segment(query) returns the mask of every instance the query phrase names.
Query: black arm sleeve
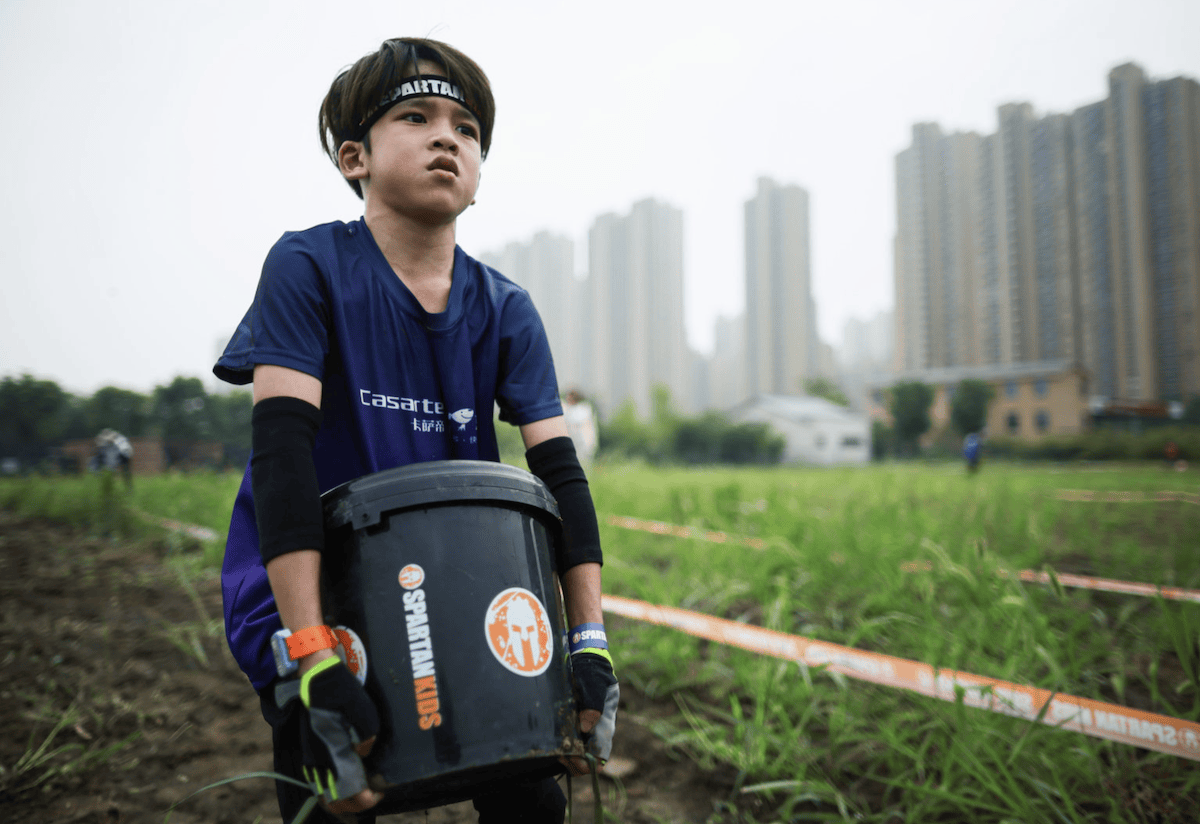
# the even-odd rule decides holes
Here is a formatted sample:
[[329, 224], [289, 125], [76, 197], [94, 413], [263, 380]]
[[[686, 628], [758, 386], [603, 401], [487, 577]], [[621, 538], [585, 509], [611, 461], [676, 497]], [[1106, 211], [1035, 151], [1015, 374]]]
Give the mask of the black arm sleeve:
[[252, 440], [251, 481], [261, 553], [264, 563], [282, 554], [307, 549], [324, 550], [324, 534], [320, 492], [312, 453], [314, 441], [321, 422], [321, 410], [298, 398], [281, 396], [264, 399], [255, 404], [252, 413]]
[[568, 436], [549, 439], [526, 451], [526, 460], [531, 472], [545, 483], [556, 499], [564, 527], [564, 540], [558, 549], [556, 563], [560, 574], [579, 564], [588, 562], [603, 563], [596, 513], [586, 476], [578, 460], [573, 442]]

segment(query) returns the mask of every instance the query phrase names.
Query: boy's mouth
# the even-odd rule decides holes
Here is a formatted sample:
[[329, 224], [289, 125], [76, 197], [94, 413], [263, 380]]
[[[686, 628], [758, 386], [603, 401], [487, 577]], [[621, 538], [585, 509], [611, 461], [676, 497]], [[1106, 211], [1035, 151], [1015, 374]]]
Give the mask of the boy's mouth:
[[453, 158], [444, 155], [436, 158], [426, 167], [430, 171], [439, 170], [447, 171], [457, 176], [459, 171], [457, 164]]

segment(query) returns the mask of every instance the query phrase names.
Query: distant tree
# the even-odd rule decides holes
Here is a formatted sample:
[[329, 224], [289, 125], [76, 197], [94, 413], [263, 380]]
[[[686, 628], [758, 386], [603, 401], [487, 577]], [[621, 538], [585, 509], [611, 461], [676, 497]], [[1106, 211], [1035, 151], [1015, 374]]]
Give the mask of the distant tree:
[[632, 400], [627, 400], [608, 420], [601, 423], [599, 434], [599, 451], [604, 452], [611, 452], [632, 457], [643, 457], [647, 455], [650, 436], [648, 428], [638, 417], [636, 407]]
[[63, 440], [93, 438], [99, 430], [93, 428], [91, 417], [89, 413], [90, 403], [90, 398], [76, 396], [68, 393], [66, 407], [62, 417], [64, 421], [61, 436]]
[[669, 388], [663, 383], [653, 385], [651, 392], [652, 421], [655, 425], [670, 426], [677, 417]]
[[893, 452], [894, 429], [882, 421], [877, 419], [872, 421], [871, 433], [872, 437], [872, 460], [882, 460]]
[[935, 393], [929, 385], [915, 381], [898, 382], [891, 390], [891, 413], [893, 417], [897, 447], [910, 454], [919, 453], [918, 439], [932, 427], [929, 411]]
[[721, 442], [722, 434], [730, 425], [726, 417], [719, 412], [709, 411], [697, 417], [683, 420], [675, 427], [672, 452], [681, 461], [688, 464], [707, 464], [718, 463], [721, 459]]
[[110, 386], [100, 389], [87, 400], [84, 407], [90, 431], [94, 433], [106, 428], [112, 428], [129, 437], [141, 437], [146, 435], [151, 421], [151, 399], [147, 396], [131, 390]]
[[206, 407], [209, 399], [199, 378], [175, 377], [169, 386], [159, 386], [154, 389], [152, 418], [162, 434], [168, 465], [175, 465], [187, 456], [196, 442], [209, 439], [213, 436], [212, 427]]
[[70, 396], [53, 381], [41, 380], [24, 373], [20, 378], [5, 377], [0, 382], [0, 457], [15, 457], [26, 463], [36, 463], [47, 456], [51, 447], [59, 443], [64, 431], [69, 408]]
[[658, 463], [672, 458], [672, 444], [676, 428], [682, 420], [675, 410], [669, 388], [664, 384], [653, 385], [651, 392], [651, 417], [647, 443], [648, 457], [651, 461]]
[[742, 464], [775, 464], [779, 462], [786, 447], [786, 439], [778, 434], [767, 423], [743, 423], [729, 426], [721, 434], [719, 454], [722, 462]]
[[1181, 419], [1181, 423], [1187, 425], [1200, 425], [1200, 394], [1192, 397], [1186, 405]]
[[803, 390], [808, 395], [825, 399], [840, 406], [846, 407], [850, 406], [850, 401], [837, 384], [823, 376], [804, 380]]
[[950, 411], [951, 422], [961, 436], [981, 431], [986, 423], [989, 404], [995, 395], [995, 388], [988, 382], [976, 379], [965, 379], [958, 384]]
[[786, 445], [784, 438], [776, 433], [766, 424], [734, 423], [721, 413], [710, 411], [696, 417], [680, 416], [671, 408], [669, 392], [661, 385], [653, 391], [653, 413], [649, 423], [638, 418], [633, 401], [628, 401], [608, 420], [600, 424], [600, 450], [607, 453], [644, 459], [654, 464], [675, 462], [688, 464], [741, 463], [771, 464], [779, 461]]
[[245, 465], [249, 458], [251, 447], [251, 418], [253, 406], [252, 392], [244, 389], [237, 389], [227, 392], [207, 395], [205, 407], [213, 438], [221, 442], [224, 452], [224, 466], [240, 467]]

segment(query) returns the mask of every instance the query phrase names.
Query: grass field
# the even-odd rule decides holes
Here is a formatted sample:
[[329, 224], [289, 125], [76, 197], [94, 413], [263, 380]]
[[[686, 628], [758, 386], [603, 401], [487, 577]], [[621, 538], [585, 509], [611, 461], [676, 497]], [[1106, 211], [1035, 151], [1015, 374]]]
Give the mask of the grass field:
[[[996, 569], [1040, 568], [1200, 589], [1200, 506], [1183, 501], [1085, 502], [1059, 500], [1059, 490], [1198, 492], [1197, 472], [1175, 473], [1156, 465], [991, 465], [968, 477], [959, 464], [897, 464], [858, 469], [665, 469], [603, 464], [590, 473], [606, 552], [605, 589], [609, 593], [703, 612], [813, 638], [1200, 722], [1200, 604], [1019, 583]], [[619, 677], [653, 696], [672, 697], [681, 711], [657, 730], [703, 764], [725, 764], [737, 771], [741, 793], [766, 799], [767, 820], [956, 821], [1185, 821], [1200, 808], [1200, 764], [807, 668], [614, 617], [608, 625]], [[0, 482], [0, 506], [133, 531], [149, 528], [131, 510], [206, 526], [222, 537], [206, 545], [198, 563], [215, 566], [239, 478], [228, 474], [139, 478], [131, 495], [91, 478]], [[652, 535], [609, 526], [605, 515], [635, 516], [762, 539], [761, 549]], [[104, 496], [131, 504], [115, 522]]]
[[[997, 567], [1049, 569], [1200, 589], [1200, 507], [1184, 502], [1114, 504], [1059, 501], [1058, 489], [1196, 492], [1196, 475], [1165, 472], [1160, 466], [1063, 468], [990, 465], [974, 477], [949, 464], [884, 466], [867, 469], [667, 471], [614, 466], [593, 474], [599, 510], [761, 538], [763, 550], [605, 528], [605, 591], [757, 624], [814, 638], [1192, 720], [1200, 719], [1197, 680], [1200, 605], [1023, 584], [996, 574]], [[772, 794], [782, 805], [779, 818], [923, 821], [1186, 821], [1200, 806], [1200, 773], [1196, 763], [815, 671], [683, 636], [672, 630], [613, 621], [619, 673], [649, 692], [679, 696], [681, 721], [662, 731], [688, 747], [699, 760], [723, 760], [743, 771], [747, 790]]]

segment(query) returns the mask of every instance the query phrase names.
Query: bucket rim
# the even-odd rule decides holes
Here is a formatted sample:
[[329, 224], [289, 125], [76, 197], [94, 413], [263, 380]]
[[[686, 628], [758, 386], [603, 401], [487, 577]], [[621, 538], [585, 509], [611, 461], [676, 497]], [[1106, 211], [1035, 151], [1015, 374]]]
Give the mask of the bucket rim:
[[532, 473], [517, 467], [497, 462], [476, 460], [445, 460], [416, 463], [368, 474], [341, 484], [321, 494], [326, 529], [351, 525], [355, 529], [370, 527], [380, 522], [384, 514], [441, 504], [467, 503], [472, 504], [492, 503], [511, 504], [542, 511], [558, 521], [560, 516], [556, 500], [544, 483]]

